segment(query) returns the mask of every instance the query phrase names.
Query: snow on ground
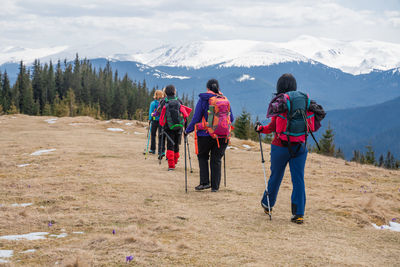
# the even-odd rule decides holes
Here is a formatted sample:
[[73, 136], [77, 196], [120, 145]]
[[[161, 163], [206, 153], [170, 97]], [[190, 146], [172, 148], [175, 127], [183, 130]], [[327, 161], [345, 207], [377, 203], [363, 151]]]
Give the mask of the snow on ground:
[[124, 132], [124, 130], [120, 128], [107, 128], [108, 131], [119, 132]]
[[142, 135], [144, 133], [136, 132], [135, 130], [134, 134], [138, 135]]
[[36, 151], [31, 154], [33, 156], [38, 156], [44, 154], [50, 153], [56, 150], [57, 149], [49, 149], [45, 150], [40, 150]]
[[236, 80], [236, 81], [241, 82], [247, 81], [248, 80], [252, 81], [256, 79], [255, 78], [250, 76], [251, 75], [245, 74], [244, 73], [241, 77]]
[[251, 149], [251, 146], [244, 144], [242, 146], [247, 149]]
[[27, 253], [32, 253], [36, 252], [36, 249], [29, 249], [21, 252], [19, 252], [24, 254]]
[[376, 224], [372, 224], [375, 229], [382, 230], [389, 230], [393, 231], [400, 232], [400, 223], [393, 222], [389, 222], [389, 225], [387, 225], [377, 226]]
[[74, 234], [84, 234], [84, 232], [71, 232]]
[[33, 205], [33, 203], [25, 203], [17, 204], [19, 203], [15, 203], [10, 205], [12, 206], [10, 207], [25, 207]]
[[235, 150], [239, 149], [238, 148], [231, 146], [227, 146], [227, 150], [231, 149]]
[[18, 165], [16, 166], [20, 168], [25, 167], [31, 165], [29, 164], [19, 164], [21, 165]]
[[57, 123], [55, 122], [59, 119], [55, 118], [50, 119], [44, 120], [46, 122], [50, 124], [52, 124]]
[[44, 237], [50, 233], [46, 232], [34, 232], [32, 233], [25, 234], [19, 235], [12, 235], [0, 236], [0, 240], [10, 240], [14, 241], [23, 240], [39, 240], [46, 239], [46, 237]]
[[13, 256], [13, 250], [0, 250], [0, 263], [6, 263], [10, 262], [5, 259], [5, 258], [9, 258]]
[[127, 126], [132, 126], [134, 124], [131, 122], [127, 123], [124, 124]]
[[69, 235], [66, 233], [62, 233], [58, 235], [54, 234], [49, 235], [50, 237], [61, 238], [67, 237]]

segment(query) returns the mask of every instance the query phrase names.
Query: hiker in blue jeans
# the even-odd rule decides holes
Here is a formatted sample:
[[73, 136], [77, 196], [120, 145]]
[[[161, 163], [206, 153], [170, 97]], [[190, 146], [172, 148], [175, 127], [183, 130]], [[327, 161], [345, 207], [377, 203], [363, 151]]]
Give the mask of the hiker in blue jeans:
[[[278, 193], [284, 174], [287, 163], [290, 166], [291, 178], [293, 186], [291, 201], [292, 214], [291, 221], [298, 224], [302, 224], [304, 220], [304, 216], [306, 200], [304, 177], [304, 170], [308, 152], [305, 143], [307, 136], [303, 138], [298, 137], [285, 137], [289, 139], [282, 138], [282, 132], [278, 129], [283, 129], [280, 124], [284, 115], [289, 120], [289, 113], [286, 106], [286, 113], [272, 116], [272, 120], [268, 125], [264, 126], [258, 123], [255, 128], [256, 132], [267, 134], [275, 133], [274, 138], [271, 144], [271, 154], [270, 165], [271, 174], [268, 183], [267, 189], [268, 189], [271, 211], [276, 202]], [[269, 114], [271, 107], [281, 113], [284, 101], [279, 102], [279, 96], [287, 97], [288, 92], [296, 91], [297, 87], [295, 78], [290, 74], [284, 74], [279, 79], [277, 83], [277, 96], [271, 102], [268, 112]], [[267, 193], [265, 190], [261, 202], [264, 212], [268, 214], [268, 206]], [[285, 124], [284, 129], [288, 130]], [[292, 138], [292, 142], [289, 140]]]

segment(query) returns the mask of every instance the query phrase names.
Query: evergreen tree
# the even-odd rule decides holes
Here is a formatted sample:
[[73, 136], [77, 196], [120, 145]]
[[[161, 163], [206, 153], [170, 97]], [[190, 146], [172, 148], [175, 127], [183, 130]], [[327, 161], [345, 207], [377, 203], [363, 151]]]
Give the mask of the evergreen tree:
[[334, 156], [335, 152], [334, 137], [333, 128], [332, 130], [329, 123], [328, 127], [322, 136], [319, 143], [321, 149], [318, 153], [329, 156]]
[[343, 152], [340, 148], [340, 147], [336, 150], [335, 155], [335, 157], [338, 158], [344, 159], [345, 158]]
[[382, 167], [384, 164], [384, 156], [381, 154], [377, 163], [377, 166]]
[[12, 103], [12, 93], [10, 85], [10, 83], [7, 72], [5, 71], [2, 78], [2, 97], [3, 101], [2, 103], [3, 107], [3, 111], [7, 112], [10, 110]]
[[235, 127], [234, 131], [235, 137], [239, 138], [240, 139], [247, 139], [249, 138], [250, 118], [250, 114], [243, 109], [241, 114], [237, 119], [235, 122], [234, 127]]
[[371, 145], [367, 145], [366, 148], [367, 150], [365, 156], [365, 163], [368, 164], [374, 165], [376, 160], [375, 159], [375, 153]]

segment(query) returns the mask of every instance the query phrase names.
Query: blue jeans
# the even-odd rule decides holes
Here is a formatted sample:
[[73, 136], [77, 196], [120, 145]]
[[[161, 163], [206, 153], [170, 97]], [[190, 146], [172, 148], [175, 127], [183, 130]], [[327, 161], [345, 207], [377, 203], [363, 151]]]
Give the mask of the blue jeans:
[[[299, 215], [303, 216], [304, 214], [306, 199], [304, 177], [304, 172], [306, 160], [308, 152], [304, 145], [293, 146], [291, 151], [297, 151], [298, 147], [296, 146], [301, 146], [295, 157], [291, 157], [288, 148], [274, 145], [271, 145], [271, 174], [268, 183], [268, 189], [271, 208], [275, 205], [278, 193], [284, 174], [287, 163], [289, 163], [293, 187], [291, 198], [292, 206], [292, 215]], [[265, 191], [262, 199], [262, 203], [267, 206], [268, 204]]]

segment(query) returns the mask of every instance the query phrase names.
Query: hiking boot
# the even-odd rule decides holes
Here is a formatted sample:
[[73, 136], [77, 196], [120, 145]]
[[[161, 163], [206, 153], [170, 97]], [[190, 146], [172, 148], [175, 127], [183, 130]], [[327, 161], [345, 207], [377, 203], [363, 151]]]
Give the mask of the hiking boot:
[[155, 150], [150, 150], [149, 153], [151, 154], [155, 154]]
[[218, 192], [218, 189], [211, 189], [211, 192]]
[[303, 224], [304, 220], [303, 216], [299, 215], [292, 215], [291, 220], [291, 222], [299, 224]]
[[[264, 213], [268, 215], [269, 215], [269, 212], [267, 204], [266, 206], [261, 200], [261, 205], [264, 210]], [[272, 214], [272, 207], [270, 207], [270, 211]]]
[[168, 168], [168, 171], [174, 171], [176, 169], [174, 168]]
[[197, 190], [198, 191], [210, 188], [212, 186], [210, 184], [204, 185], [201, 184], [197, 186], [196, 185], [195, 190]]

